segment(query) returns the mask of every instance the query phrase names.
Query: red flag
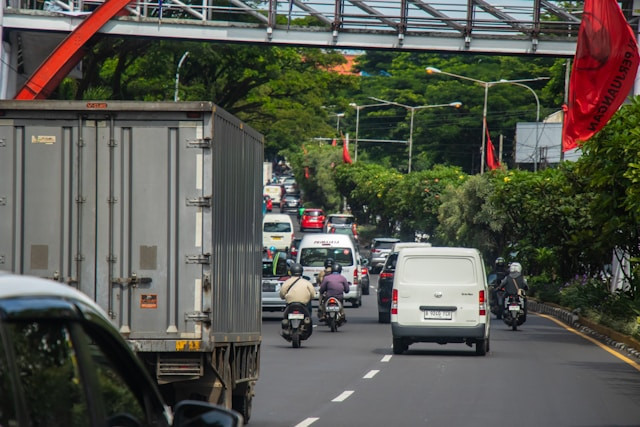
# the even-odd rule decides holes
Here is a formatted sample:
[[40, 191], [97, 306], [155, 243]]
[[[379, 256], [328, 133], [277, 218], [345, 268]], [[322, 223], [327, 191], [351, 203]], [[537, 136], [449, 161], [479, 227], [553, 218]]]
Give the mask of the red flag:
[[332, 143], [331, 145], [333, 146], [337, 146], [337, 142], [336, 138], [333, 138]]
[[304, 175], [305, 179], [308, 179], [310, 175], [309, 174], [309, 167], [305, 166], [304, 169]]
[[348, 150], [348, 143], [344, 135], [342, 135], [343, 143], [343, 162], [346, 163], [352, 164], [353, 163]]
[[639, 62], [638, 46], [633, 32], [626, 20], [616, 0], [585, 0], [583, 17], [579, 30], [575, 58], [572, 69], [569, 90], [569, 104], [565, 109], [562, 144], [563, 152], [577, 147], [580, 141], [585, 141], [602, 129], [629, 94], [634, 82]]
[[486, 147], [487, 166], [488, 166], [490, 170], [494, 170], [500, 167], [500, 163], [496, 159], [495, 153], [494, 151], [494, 147], [491, 141], [489, 131], [486, 125], [486, 119], [485, 121], [485, 125], [487, 142]]

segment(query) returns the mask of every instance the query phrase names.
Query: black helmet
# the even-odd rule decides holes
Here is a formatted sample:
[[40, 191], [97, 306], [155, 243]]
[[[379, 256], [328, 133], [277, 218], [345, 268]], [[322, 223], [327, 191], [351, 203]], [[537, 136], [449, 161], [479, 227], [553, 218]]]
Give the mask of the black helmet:
[[502, 268], [506, 267], [506, 263], [504, 258], [502, 257], [498, 257], [495, 261], [495, 266], [498, 268]]
[[342, 271], [342, 266], [338, 263], [336, 263], [332, 265], [332, 273], [341, 273]]
[[327, 268], [332, 268], [332, 267], [334, 264], [334, 259], [332, 258], [327, 258], [324, 263], [324, 267]]
[[291, 265], [289, 270], [291, 275], [294, 276], [301, 276], [303, 272], [303, 268], [301, 264], [297, 263], [295, 263]]

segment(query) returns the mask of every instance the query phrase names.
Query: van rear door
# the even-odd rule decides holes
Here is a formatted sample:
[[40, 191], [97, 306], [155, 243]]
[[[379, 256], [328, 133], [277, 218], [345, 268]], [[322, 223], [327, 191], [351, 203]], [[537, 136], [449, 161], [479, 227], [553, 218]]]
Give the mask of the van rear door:
[[483, 287], [476, 277], [477, 270], [474, 258], [462, 256], [430, 256], [422, 254], [399, 256], [394, 279], [394, 288], [398, 292], [397, 305], [397, 323], [406, 326], [470, 326], [480, 323], [479, 314], [479, 294]]

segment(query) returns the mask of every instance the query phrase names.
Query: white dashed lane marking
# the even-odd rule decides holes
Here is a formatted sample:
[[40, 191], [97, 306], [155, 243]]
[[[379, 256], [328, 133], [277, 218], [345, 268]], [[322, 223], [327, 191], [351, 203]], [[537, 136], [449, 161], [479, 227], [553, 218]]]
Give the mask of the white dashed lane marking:
[[347, 399], [350, 395], [354, 393], [354, 391], [352, 390], [348, 390], [346, 391], [345, 391], [331, 401], [334, 402], [342, 402]]
[[320, 418], [314, 418], [310, 417], [297, 424], [295, 427], [307, 427], [309, 426], [319, 419]]
[[392, 356], [393, 355], [385, 355], [381, 360], [381, 362], [389, 362], [391, 360]]
[[369, 379], [374, 377], [379, 371], [380, 370], [371, 370], [362, 378], [367, 379]]

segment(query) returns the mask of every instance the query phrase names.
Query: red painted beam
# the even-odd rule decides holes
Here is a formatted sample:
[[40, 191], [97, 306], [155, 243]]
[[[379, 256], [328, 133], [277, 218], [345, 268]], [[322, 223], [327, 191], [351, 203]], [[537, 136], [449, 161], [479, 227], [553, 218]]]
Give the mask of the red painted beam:
[[99, 30], [103, 25], [119, 13], [131, 0], [107, 0], [92, 13], [72, 32], [62, 42], [45, 61], [38, 68], [18, 92], [14, 99], [23, 100], [46, 99], [76, 64], [80, 61], [84, 54], [83, 47]]

